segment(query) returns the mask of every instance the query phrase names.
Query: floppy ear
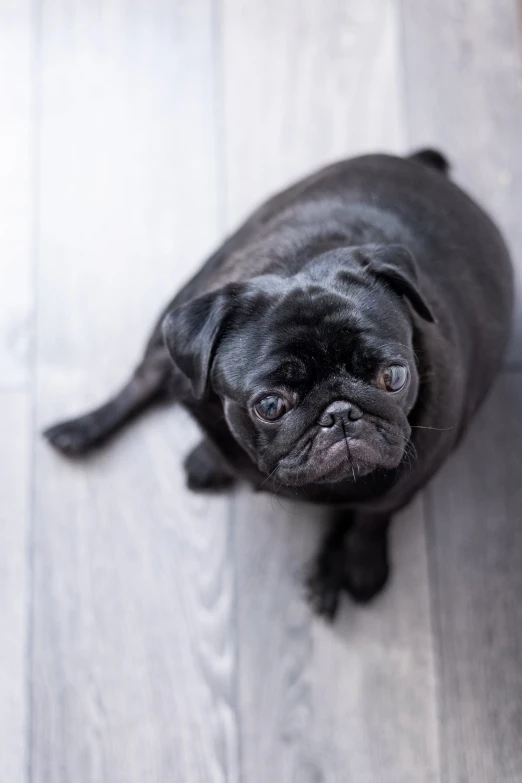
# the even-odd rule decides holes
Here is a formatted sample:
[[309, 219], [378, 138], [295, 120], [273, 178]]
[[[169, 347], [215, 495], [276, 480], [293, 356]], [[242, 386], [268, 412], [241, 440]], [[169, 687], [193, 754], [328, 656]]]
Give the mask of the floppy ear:
[[427, 301], [421, 292], [418, 278], [416, 262], [412, 254], [406, 247], [399, 245], [377, 246], [369, 252], [367, 258], [367, 269], [378, 277], [383, 278], [396, 293], [407, 298], [417, 313], [428, 322], [436, 323], [435, 319]]
[[163, 334], [167, 348], [174, 362], [190, 381], [196, 398], [201, 399], [206, 391], [212, 362], [218, 342], [226, 327], [226, 323], [237, 292], [237, 286], [231, 285], [193, 300], [168, 314], [162, 324]]

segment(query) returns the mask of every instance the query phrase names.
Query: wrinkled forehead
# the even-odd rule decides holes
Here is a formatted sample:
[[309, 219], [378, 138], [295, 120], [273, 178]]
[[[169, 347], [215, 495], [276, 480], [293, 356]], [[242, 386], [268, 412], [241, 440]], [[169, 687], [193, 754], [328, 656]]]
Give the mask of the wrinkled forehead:
[[286, 279], [269, 275], [257, 279], [251, 295], [252, 303], [251, 314], [282, 339], [290, 330], [292, 339], [298, 335], [317, 336], [319, 340], [335, 340], [340, 332], [358, 334], [384, 331], [401, 337], [410, 324], [406, 307], [399, 297], [373, 278], [363, 276], [344, 270], [340, 270], [322, 279], [315, 279], [308, 271]]
[[254, 303], [245, 313], [230, 343], [237, 371], [244, 384], [251, 387], [266, 381], [291, 386], [317, 382], [341, 370], [362, 378], [372, 374], [377, 364], [404, 356], [407, 360], [411, 354], [411, 325], [405, 308], [397, 297], [388, 294], [377, 286], [352, 285], [339, 292], [314, 283], [300, 284], [298, 280], [279, 292], [259, 291]]

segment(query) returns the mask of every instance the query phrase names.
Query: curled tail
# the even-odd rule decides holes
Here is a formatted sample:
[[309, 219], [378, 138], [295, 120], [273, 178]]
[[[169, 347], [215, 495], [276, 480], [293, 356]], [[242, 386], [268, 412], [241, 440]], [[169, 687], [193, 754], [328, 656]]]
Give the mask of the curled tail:
[[445, 174], [449, 174], [450, 166], [449, 162], [443, 154], [437, 150], [428, 148], [417, 151], [408, 157], [419, 162], [424, 165], [431, 167]]

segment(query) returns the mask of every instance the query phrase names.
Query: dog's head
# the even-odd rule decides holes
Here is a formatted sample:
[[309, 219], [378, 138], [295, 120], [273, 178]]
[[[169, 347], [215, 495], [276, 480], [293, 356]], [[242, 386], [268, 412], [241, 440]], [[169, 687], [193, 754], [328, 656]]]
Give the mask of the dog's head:
[[379, 469], [396, 468], [404, 457], [411, 431], [407, 418], [417, 399], [419, 380], [413, 347], [414, 314], [427, 321], [435, 320], [419, 287], [415, 262], [409, 251], [400, 246], [333, 249], [315, 258], [296, 275], [267, 274], [242, 283], [235, 283], [192, 301], [169, 314], [164, 323], [165, 340], [174, 361], [191, 382], [195, 397], [202, 399], [210, 389], [221, 397], [229, 430], [261, 471], [290, 486], [351, 480]]

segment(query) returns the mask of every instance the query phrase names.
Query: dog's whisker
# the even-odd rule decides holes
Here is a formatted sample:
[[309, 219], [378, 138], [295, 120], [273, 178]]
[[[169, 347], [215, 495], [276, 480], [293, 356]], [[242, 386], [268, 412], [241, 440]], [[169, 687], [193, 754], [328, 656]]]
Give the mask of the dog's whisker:
[[416, 425], [411, 425], [412, 430], [413, 429], [421, 429], [432, 430], [442, 432], [454, 430], [455, 428], [454, 426], [446, 428], [440, 428], [428, 426]]
[[355, 471], [352, 458], [351, 457], [346, 429], [344, 421], [341, 420], [346, 447], [347, 451], [348, 463], [351, 466], [354, 483], [356, 483], [356, 478]]
[[279, 466], [279, 462], [275, 467], [263, 481], [261, 485], [262, 488], [268, 480], [272, 477], [277, 470]]

